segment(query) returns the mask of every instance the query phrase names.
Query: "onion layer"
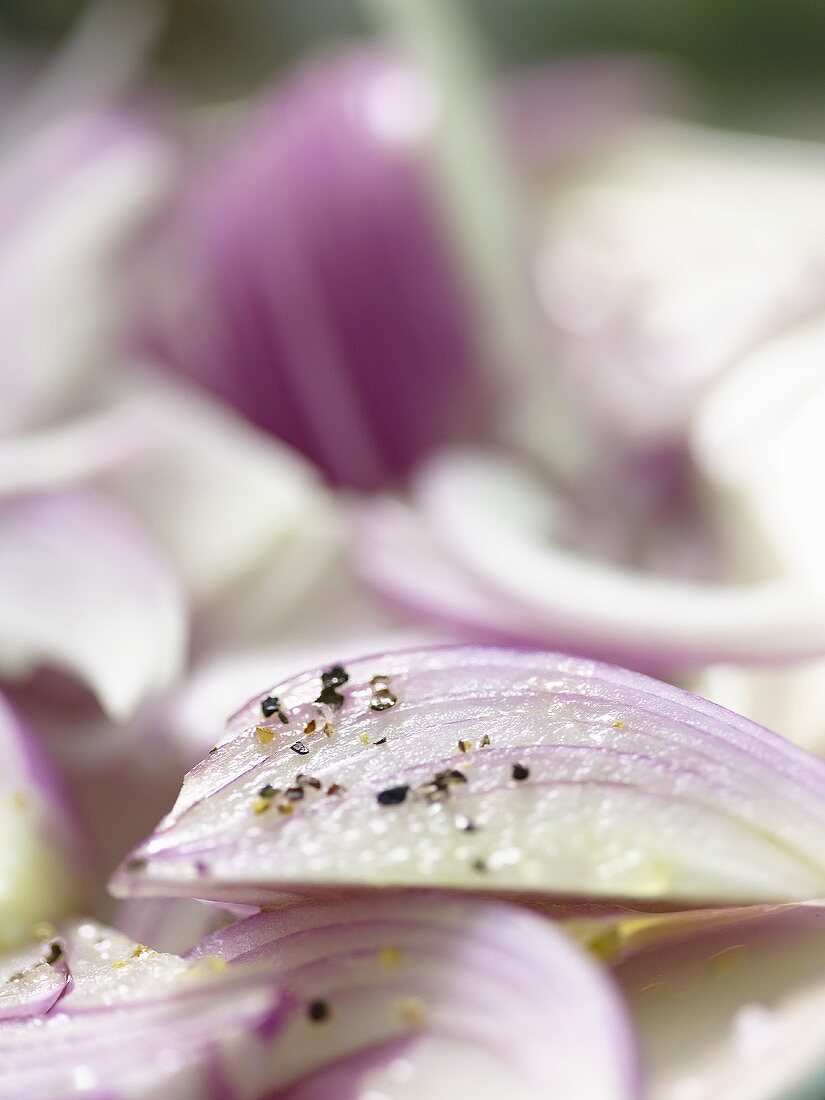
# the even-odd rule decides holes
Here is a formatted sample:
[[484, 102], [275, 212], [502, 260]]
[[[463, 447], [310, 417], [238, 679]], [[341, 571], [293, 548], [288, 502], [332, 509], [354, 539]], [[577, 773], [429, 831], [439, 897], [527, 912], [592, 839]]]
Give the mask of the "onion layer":
[[551, 1095], [570, 1100], [639, 1100], [639, 1066], [633, 1032], [609, 976], [551, 922], [513, 906], [403, 892], [375, 900], [306, 904], [250, 918], [204, 939], [186, 958], [162, 954], [91, 922], [75, 925], [0, 967], [0, 1100], [55, 1100], [80, 1093], [113, 1100], [161, 1096], [176, 1100], [199, 1100], [206, 1095], [251, 1100], [365, 1095], [372, 1088], [388, 1098], [473, 1096], [480, 1100], [536, 1100]]
[[184, 661], [187, 630], [185, 603], [177, 579], [157, 548], [122, 509], [96, 493], [76, 490], [17, 497], [0, 502], [0, 670], [9, 677], [22, 677], [43, 666], [66, 672], [89, 685], [108, 715], [118, 721], [131, 717], [147, 699], [157, 696], [173, 682]]
[[23, 1019], [43, 1015], [54, 1005], [67, 989], [69, 982], [69, 974], [62, 956], [63, 948], [62, 942], [56, 938], [45, 943], [39, 943], [5, 956], [0, 961], [0, 1021]]
[[780, 1097], [800, 1100], [822, 1096], [825, 1081], [825, 909], [821, 905], [799, 905], [740, 910], [741, 918], [687, 929], [681, 936], [653, 944], [620, 960], [613, 970], [632, 1011], [649, 1071], [651, 1100], [678, 1100], [689, 1095], [692, 1100], [776, 1100]]
[[[15, 983], [23, 991], [38, 981], [44, 989], [37, 1007], [20, 997], [29, 1019], [10, 1019], [13, 996], [0, 985], [0, 1004], [8, 1009], [0, 1023], [0, 1099], [57, 1100], [74, 1094], [110, 1100], [139, 1100], [162, 1096], [174, 1100], [200, 1100], [205, 1096], [230, 1095], [249, 1100], [262, 1096], [267, 1084], [267, 1059], [272, 1034], [277, 1030], [285, 1005], [272, 969], [256, 972], [240, 966], [230, 971], [220, 959], [189, 962], [173, 955], [162, 955], [91, 922], [75, 926], [49, 944], [46, 959], [34, 957]], [[51, 985], [60, 984], [55, 997], [47, 977], [37, 977], [44, 967], [68, 969], [70, 982], [58, 975]]]
[[301, 905], [248, 919], [208, 938], [195, 952], [261, 967], [273, 964], [296, 1003], [273, 1050], [270, 1084], [278, 1098], [380, 1095], [388, 1100], [415, 1097], [443, 1100], [459, 1095], [480, 1099], [562, 1097], [566, 1100], [616, 1100], [640, 1095], [635, 1042], [621, 1005], [604, 974], [551, 923], [516, 907], [429, 895], [396, 894], [379, 899]]
[[713, 661], [765, 662], [825, 653], [825, 604], [807, 585], [782, 578], [742, 584], [700, 583], [657, 576], [586, 557], [566, 547], [567, 536], [559, 519], [561, 504], [546, 485], [516, 463], [482, 451], [452, 450], [433, 458], [417, 476], [411, 507], [390, 499], [367, 502], [356, 515], [357, 562], [364, 579], [385, 596], [421, 617], [470, 630], [477, 638], [566, 648], [572, 652], [627, 663], [654, 673], [703, 666]]
[[336, 887], [435, 886], [507, 894], [630, 900], [649, 906], [796, 900], [825, 894], [825, 764], [773, 734], [702, 699], [635, 673], [558, 655], [483, 647], [456, 647], [389, 654], [295, 677], [243, 708], [230, 720], [224, 739], [186, 778], [176, 805], [157, 830], [121, 867], [112, 885], [118, 895], [168, 895], [267, 905], [291, 893], [314, 894]]

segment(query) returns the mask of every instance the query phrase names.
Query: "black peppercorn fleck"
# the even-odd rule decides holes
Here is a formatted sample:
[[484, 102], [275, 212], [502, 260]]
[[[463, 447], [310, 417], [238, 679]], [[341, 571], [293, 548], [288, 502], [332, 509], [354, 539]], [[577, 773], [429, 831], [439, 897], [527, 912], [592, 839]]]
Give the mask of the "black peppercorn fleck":
[[324, 684], [321, 691], [315, 701], [316, 703], [328, 706], [337, 709], [343, 706], [345, 699], [343, 695], [338, 691], [336, 686], [332, 684]]
[[261, 710], [264, 717], [270, 717], [276, 714], [281, 721], [285, 725], [289, 720], [282, 710], [280, 700], [277, 696], [269, 695], [262, 700], [261, 705]]
[[410, 789], [408, 785], [402, 785], [381, 791], [377, 796], [377, 800], [379, 804], [388, 806], [400, 804], [404, 802]]
[[349, 681], [349, 675], [341, 664], [337, 664], [322, 672], [321, 679], [324, 686], [339, 687]]
[[307, 1008], [307, 1015], [310, 1020], [315, 1023], [322, 1022], [328, 1019], [330, 1015], [330, 1009], [328, 1004], [321, 1000], [315, 1000], [310, 1003]]

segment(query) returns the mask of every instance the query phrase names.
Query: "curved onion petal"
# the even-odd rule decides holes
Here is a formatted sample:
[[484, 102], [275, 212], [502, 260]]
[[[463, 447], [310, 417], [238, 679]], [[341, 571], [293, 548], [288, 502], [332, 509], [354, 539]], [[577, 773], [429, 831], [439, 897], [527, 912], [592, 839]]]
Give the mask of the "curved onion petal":
[[256, 617], [269, 625], [302, 599], [341, 542], [333, 501], [316, 472], [301, 456], [254, 429], [243, 419], [200, 392], [145, 369], [120, 379], [113, 398], [140, 436], [151, 442], [141, 460], [119, 468], [106, 484], [150, 532], [174, 564], [197, 605], [214, 607], [221, 599], [230, 606], [221, 617], [224, 631], [228, 612], [241, 616], [235, 605], [242, 602], [243, 584], [252, 578], [254, 594], [265, 607]]
[[[4, 956], [0, 957], [0, 1028], [4, 1021], [41, 1016], [50, 1010], [65, 992], [70, 982], [70, 976], [63, 957], [64, 943], [58, 938], [48, 938], [47, 942], [34, 945]], [[49, 958], [54, 958], [54, 963], [48, 962]]]
[[90, 493], [66, 492], [4, 500], [0, 505], [0, 667], [6, 675], [23, 675], [43, 664], [64, 670], [87, 682], [111, 716], [122, 719], [171, 682], [181, 668], [185, 647], [185, 611], [178, 585], [166, 564], [138, 527], [118, 507]]
[[[153, 372], [143, 365], [122, 370], [99, 391], [100, 407], [61, 424], [0, 440], [0, 496], [69, 487], [95, 480], [122, 502], [156, 540], [187, 585], [195, 604], [213, 609], [220, 600], [223, 634], [230, 611], [246, 626], [255, 618], [269, 625], [300, 599], [341, 541], [332, 501], [316, 473], [300, 456], [254, 429], [242, 418], [191, 387]], [[254, 598], [269, 604], [254, 617]], [[254, 592], [244, 599], [243, 583], [251, 580]]]
[[[114, 877], [117, 895], [170, 895], [267, 905], [289, 891], [313, 893], [335, 886], [438, 886], [509, 893], [637, 900], [641, 903], [751, 902], [811, 898], [825, 890], [825, 764], [754, 724], [680, 690], [625, 670], [551, 654], [479, 647], [449, 647], [364, 658], [349, 666], [343, 704], [336, 708], [318, 670], [296, 677], [248, 704], [230, 720], [224, 739], [186, 778], [178, 801], [152, 837], [135, 851]], [[275, 693], [285, 722], [267, 699]]]
[[108, 366], [116, 308], [116, 283], [110, 270], [115, 257], [147, 217], [169, 185], [176, 157], [169, 142], [132, 111], [91, 111], [74, 113], [40, 130], [22, 149], [15, 149], [0, 167], [0, 327], [0, 431], [40, 425], [59, 411], [94, 370]]
[[392, 604], [427, 622], [465, 633], [487, 642], [541, 645], [548, 642], [541, 626], [526, 622], [521, 608], [512, 606], [469, 575], [460, 571], [444, 553], [437, 540], [413, 507], [397, 498], [373, 498], [355, 510], [355, 565], [365, 581]]
[[80, 875], [80, 856], [76, 823], [54, 775], [28, 730], [5, 700], [0, 697], [0, 880], [0, 950], [26, 939], [33, 922], [60, 917], [76, 904]]
[[[494, 636], [515, 638], [533, 644], [551, 644], [588, 655], [617, 659], [653, 670], [672, 670], [720, 660], [754, 661], [800, 657], [825, 651], [825, 601], [814, 598], [809, 587], [783, 579], [734, 585], [676, 581], [585, 558], [565, 547], [557, 522], [558, 502], [548, 487], [515, 462], [482, 452], [452, 451], [433, 458], [421, 472], [416, 485], [417, 512], [392, 511], [381, 501], [381, 513], [372, 518], [367, 504], [358, 549], [361, 573], [388, 596], [427, 615], [444, 605], [441, 617]], [[427, 557], [404, 548], [412, 534]]]
[[230, 1095], [249, 1100], [261, 1096], [265, 1086], [266, 1055], [271, 1034], [278, 1029], [285, 1005], [273, 972], [240, 967], [231, 970], [214, 959], [188, 962], [176, 956], [160, 954], [92, 922], [75, 926], [65, 933], [65, 958], [72, 978], [70, 989], [36, 1020], [0, 1020], [0, 1097], [4, 1100], [50, 1100], [75, 1094], [129, 1100], [166, 1096], [181, 1100], [199, 1100], [204, 1096]]
[[[758, 549], [769, 556], [774, 567], [820, 593], [824, 584], [825, 523], [822, 509], [812, 505], [819, 491], [818, 477], [825, 455], [821, 426], [825, 409], [822, 363], [825, 352], [825, 315], [820, 314], [763, 344], [733, 367], [708, 395], [694, 416], [691, 441], [694, 458], [705, 477], [722, 491], [728, 514], [735, 518], [740, 532], [734, 547], [745, 569], [760, 568]], [[696, 679], [697, 690], [783, 732], [798, 743], [821, 754], [825, 749], [825, 664], [820, 660], [761, 670], [727, 664], [701, 670]]]
[[[610, 1100], [640, 1096], [634, 1039], [620, 1003], [602, 972], [550, 922], [512, 906], [430, 896], [397, 894], [376, 900], [346, 900], [325, 904], [305, 904], [248, 919], [211, 936], [192, 953], [196, 959], [205, 954], [261, 967], [272, 963], [297, 1003], [274, 1050], [272, 1088], [299, 1079], [284, 1095], [292, 1098], [378, 1095], [396, 1100], [406, 1097], [555, 1097]], [[307, 1021], [307, 1006], [321, 1002], [327, 1017], [315, 1023]]]
[[822, 1096], [825, 1076], [825, 909], [819, 905], [769, 907], [742, 911], [742, 919], [691, 930], [674, 940], [673, 936], [623, 958], [613, 969], [634, 1017], [650, 1077], [650, 1100], [776, 1100], [780, 1097], [800, 1100]]
[[825, 458], [825, 445], [821, 428], [825, 407], [825, 378], [821, 369], [825, 348], [825, 313], [821, 309], [815, 316], [766, 342], [749, 354], [714, 387], [696, 413], [692, 426], [692, 450], [699, 469], [738, 506], [731, 510], [740, 519], [744, 515], [760, 537], [748, 539], [749, 544], [764, 542], [782, 570], [821, 591], [825, 586], [823, 555], [825, 551], [825, 519], [820, 508], [811, 506], [812, 494], [818, 493], [818, 473]]
[[434, 90], [412, 68], [377, 51], [360, 50], [308, 66], [247, 122], [237, 140], [193, 186], [164, 242], [159, 274], [152, 272], [152, 283], [161, 289], [144, 325], [157, 355], [217, 392], [255, 422], [307, 454], [334, 482], [369, 488], [397, 479], [427, 448], [474, 431], [482, 420], [478, 349], [462, 279], [444, 237], [421, 158], [437, 105]]

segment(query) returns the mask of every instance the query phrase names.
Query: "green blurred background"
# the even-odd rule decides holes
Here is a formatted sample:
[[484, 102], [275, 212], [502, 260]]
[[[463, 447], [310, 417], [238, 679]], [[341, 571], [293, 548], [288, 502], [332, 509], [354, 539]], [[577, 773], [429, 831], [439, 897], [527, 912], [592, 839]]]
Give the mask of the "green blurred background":
[[[700, 91], [700, 113], [708, 120], [760, 130], [825, 137], [822, 103], [825, 90], [825, 0], [465, 0], [492, 49], [493, 62], [501, 67], [560, 55], [603, 50], [650, 53], [668, 58]], [[153, 56], [160, 70], [210, 99], [244, 94], [307, 49], [367, 29], [363, 6], [355, 0], [166, 0], [164, 28]], [[18, 42], [38, 51], [58, 41], [85, 6], [82, 0], [1, 0], [0, 27]]]

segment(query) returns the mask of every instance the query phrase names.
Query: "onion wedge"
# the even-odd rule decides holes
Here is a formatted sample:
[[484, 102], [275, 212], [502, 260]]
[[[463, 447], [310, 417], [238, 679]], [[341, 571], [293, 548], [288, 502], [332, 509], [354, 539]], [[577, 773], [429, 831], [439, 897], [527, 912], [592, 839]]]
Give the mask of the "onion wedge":
[[271, 1095], [292, 1100], [338, 1096], [380, 1096], [389, 1100], [426, 1096], [430, 1100], [472, 1095], [477, 1100], [560, 1098], [567, 1100], [614, 1100], [641, 1096], [635, 1040], [622, 1005], [605, 974], [552, 923], [516, 907], [458, 898], [400, 893], [375, 899], [300, 905], [247, 919], [211, 936], [193, 952], [259, 967], [274, 966], [295, 1004], [272, 1053]]
[[[82, 923], [0, 966], [0, 1099], [55, 1100], [76, 1094], [135, 1099], [158, 1096], [187, 1100], [221, 1096], [250, 1100], [369, 1095], [372, 1088], [385, 1098], [474, 1096], [478, 1100], [534, 1100], [553, 1095], [569, 1100], [640, 1100], [639, 1058], [632, 1028], [611, 977], [551, 922], [519, 908], [464, 899], [400, 893], [374, 900], [307, 904], [249, 918], [205, 939], [186, 958], [158, 952], [92, 922]], [[4, 984], [10, 964], [20, 971]]]
[[176, 804], [150, 839], [136, 849], [115, 875], [112, 888], [118, 896], [191, 896], [223, 903], [273, 905], [291, 894], [318, 895], [335, 888], [442, 887], [509, 896], [627, 902], [651, 908], [805, 900], [825, 894], [825, 763], [753, 723], [678, 689], [622, 669], [558, 655], [469, 645], [393, 653], [296, 676], [246, 705], [229, 722], [223, 740], [188, 774]]
[[178, 1100], [199, 1100], [206, 1096], [236, 1096], [241, 1100], [253, 1100], [263, 1095], [268, 1083], [268, 1059], [272, 1036], [277, 1032], [286, 1004], [272, 969], [230, 968], [221, 960], [203, 958], [193, 962], [158, 953], [92, 922], [75, 925], [49, 944], [46, 960], [35, 955], [13, 985], [27, 990], [44, 967], [69, 969], [70, 981], [63, 980], [55, 998], [46, 978], [36, 979], [44, 984], [39, 1013], [20, 995], [30, 1019], [12, 1018], [9, 982], [0, 987], [0, 1005], [7, 1009], [0, 1021], [0, 1099], [55, 1100], [74, 1095], [123, 1100], [162, 1097]]

